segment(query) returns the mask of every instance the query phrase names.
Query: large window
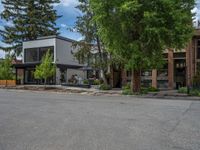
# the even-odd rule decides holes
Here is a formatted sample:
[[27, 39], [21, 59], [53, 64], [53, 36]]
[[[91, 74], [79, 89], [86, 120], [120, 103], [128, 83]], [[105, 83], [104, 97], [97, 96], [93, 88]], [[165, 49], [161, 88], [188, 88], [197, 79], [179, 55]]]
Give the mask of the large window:
[[45, 48], [40, 48], [39, 53], [39, 60], [41, 61], [43, 57], [47, 52], [49, 50], [51, 55], [55, 56], [54, 55], [54, 47], [43, 47]]
[[32, 48], [34, 49], [25, 49], [25, 62], [37, 62], [38, 60], [38, 49], [36, 48]]
[[54, 58], [54, 48], [53, 46], [51, 47], [47, 47], [37, 48], [25, 49], [24, 55], [24, 59], [26, 63], [28, 63], [41, 62], [42, 58], [47, 52], [49, 49], [50, 51], [50, 52], [53, 56]]

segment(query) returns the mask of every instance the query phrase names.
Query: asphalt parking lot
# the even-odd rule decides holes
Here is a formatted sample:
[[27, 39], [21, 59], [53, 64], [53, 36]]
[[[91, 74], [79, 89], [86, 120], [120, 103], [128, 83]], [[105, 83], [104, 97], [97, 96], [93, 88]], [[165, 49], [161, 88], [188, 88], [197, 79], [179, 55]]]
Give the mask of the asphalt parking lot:
[[23, 91], [5, 90], [0, 90], [0, 150], [200, 150], [200, 101], [173, 100], [151, 99], [147, 99], [119, 96], [96, 96], [60, 94], [56, 93]]

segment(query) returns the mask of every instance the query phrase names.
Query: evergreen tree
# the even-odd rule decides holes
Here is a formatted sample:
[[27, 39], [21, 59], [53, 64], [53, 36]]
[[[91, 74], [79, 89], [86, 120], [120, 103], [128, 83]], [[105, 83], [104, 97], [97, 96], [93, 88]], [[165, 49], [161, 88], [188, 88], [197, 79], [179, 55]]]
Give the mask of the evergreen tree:
[[106, 46], [114, 53], [118, 55], [125, 60], [126, 68], [132, 70], [132, 90], [135, 92], [140, 92], [141, 72], [142, 69], [150, 69], [158, 67], [161, 63], [163, 57], [163, 53], [165, 49], [171, 48], [180, 49], [184, 47], [192, 37], [193, 31], [192, 19], [193, 15], [191, 11], [194, 7], [195, 3], [194, 0], [149, 0], [151, 1], [143, 0], [90, 0], [91, 7], [95, 15], [94, 17], [98, 27], [99, 28], [98, 33]]
[[0, 80], [12, 80], [14, 77], [14, 75], [12, 71], [12, 58], [11, 57], [7, 55], [5, 59], [0, 63]]
[[0, 35], [2, 38], [2, 42], [8, 45], [9, 46], [4, 47], [0, 47], [1, 48], [5, 51], [12, 51], [17, 55], [21, 54], [22, 46], [22, 42], [28, 40], [33, 40], [37, 38], [37, 37], [53, 35], [58, 34], [58, 30], [59, 30], [56, 26], [56, 21], [60, 16], [57, 15], [55, 11], [52, 4], [59, 3], [59, 0], [2, 0], [2, 5], [3, 4], [4, 8], [3, 12], [1, 14], [1, 18], [8, 22], [8, 23], [9, 24], [4, 26], [4, 30], [0, 30]]

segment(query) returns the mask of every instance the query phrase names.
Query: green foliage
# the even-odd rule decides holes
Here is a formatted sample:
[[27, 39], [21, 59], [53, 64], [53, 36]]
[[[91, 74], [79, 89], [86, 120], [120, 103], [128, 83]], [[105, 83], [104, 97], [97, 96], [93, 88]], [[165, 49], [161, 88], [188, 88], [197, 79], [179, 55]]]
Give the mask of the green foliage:
[[194, 7], [195, 3], [194, 0], [183, 1], [165, 0], [142, 1], [134, 0], [90, 0], [90, 5], [92, 9], [94, 15], [94, 19], [97, 24], [98, 30], [98, 34], [102, 40], [106, 48], [113, 54], [123, 58], [126, 68], [130, 70], [139, 71], [143, 69], [151, 69], [160, 68], [163, 62], [163, 51], [167, 48], [173, 48], [180, 49], [184, 47], [192, 36], [193, 30], [192, 19], [193, 15], [191, 11]]
[[134, 95], [134, 94], [131, 89], [125, 89], [122, 91], [122, 95]]
[[84, 38], [80, 41], [76, 42], [73, 44], [76, 49], [76, 51], [74, 55], [80, 63], [86, 63], [92, 68], [100, 70], [99, 72], [102, 72], [102, 74], [100, 73], [102, 80], [103, 78], [104, 83], [107, 83], [106, 76], [108, 64], [109, 65], [114, 63], [117, 64], [121, 63], [121, 59], [113, 53], [112, 55], [111, 53], [111, 57], [107, 57], [110, 55], [107, 50], [107, 48], [102, 41], [102, 40], [98, 34], [99, 29], [94, 18], [94, 13], [90, 6], [89, 1], [90, 0], [79, 0], [80, 4], [76, 7], [82, 12], [83, 15], [78, 17], [75, 26], [76, 31], [78, 31], [83, 37]]
[[4, 59], [6, 60], [3, 60], [0, 64], [0, 80], [10, 80], [14, 79], [14, 75], [12, 71], [12, 59], [8, 56]]
[[95, 81], [94, 79], [93, 85], [100, 85], [101, 83], [101, 81], [97, 79]]
[[109, 90], [111, 90], [112, 89], [110, 85], [105, 84], [101, 84], [99, 88], [99, 89], [104, 91]]
[[148, 94], [149, 91], [148, 88], [143, 88], [142, 86], [140, 93], [141, 94]]
[[43, 79], [45, 80], [45, 84], [46, 84], [46, 80], [51, 77], [55, 75], [56, 69], [56, 68], [55, 64], [51, 63], [53, 62], [53, 57], [50, 53], [50, 50], [48, 50], [48, 52], [46, 54], [42, 59], [42, 63], [38, 66], [37, 66], [35, 71], [34, 74], [35, 78], [38, 79]]
[[200, 89], [191, 89], [190, 92], [190, 94], [188, 95], [193, 96], [199, 96], [200, 98]]
[[126, 84], [126, 85], [122, 87], [122, 90], [127, 90], [131, 89], [131, 83], [130, 83]]
[[160, 90], [154, 87], [149, 87], [148, 90], [150, 92], [158, 92]]
[[134, 94], [131, 89], [131, 83], [129, 83], [125, 85], [122, 87], [122, 95], [134, 95]]
[[[74, 55], [80, 62], [81, 63], [89, 63], [89, 65], [95, 65], [98, 64], [96, 59], [95, 64], [94, 64], [94, 58], [91, 58], [92, 54], [92, 49], [99, 52], [96, 52], [96, 55], [100, 56], [100, 53], [102, 53], [102, 46], [100, 42], [98, 46], [99, 47], [95, 47], [94, 43], [97, 43], [97, 39], [100, 40], [97, 36], [97, 28], [93, 19], [93, 13], [90, 7], [89, 6], [89, 1], [87, 0], [79, 0], [80, 3], [79, 4], [76, 8], [80, 10], [83, 14], [82, 16], [77, 17], [77, 20], [75, 24], [75, 29], [84, 37], [83, 40], [79, 41], [74, 43], [74, 47], [78, 48], [78, 50]], [[92, 60], [88, 62], [88, 59], [93, 59]]]
[[[133, 94], [139, 95], [137, 94], [139, 93], [136, 93], [132, 92], [131, 87], [131, 83], [128, 83], [128, 84], [122, 87], [122, 94], [125, 95], [135, 95]], [[148, 92], [158, 92], [159, 90], [159, 89], [152, 87], [150, 87], [146, 88], [142, 87], [140, 93], [139, 94], [144, 94], [148, 94]]]
[[84, 84], [88, 85], [89, 83], [89, 81], [88, 80], [84, 80], [83, 83]]
[[[200, 96], [200, 89], [196, 88], [191, 88], [189, 91], [189, 95], [192, 96]], [[181, 87], [183, 88], [179, 88], [178, 93], [180, 93], [187, 94], [188, 92], [188, 91], [187, 87]]]
[[2, 42], [9, 46], [4, 47], [0, 47], [2, 49], [5, 51], [14, 52], [15, 55], [19, 55], [21, 53], [22, 49], [22, 43], [23, 41], [32, 40], [36, 39], [38, 37], [45, 36], [54, 35], [58, 34], [58, 29], [56, 26], [56, 19], [60, 17], [61, 16], [57, 16], [56, 11], [53, 5], [60, 2], [59, 0], [2, 0], [2, 3], [4, 8], [0, 15], [2, 19], [8, 22], [4, 27], [5, 28], [0, 30], [0, 35], [2, 38]]
[[188, 90], [187, 91], [187, 87], [182, 87], [178, 89], [178, 93], [180, 93], [187, 94]]

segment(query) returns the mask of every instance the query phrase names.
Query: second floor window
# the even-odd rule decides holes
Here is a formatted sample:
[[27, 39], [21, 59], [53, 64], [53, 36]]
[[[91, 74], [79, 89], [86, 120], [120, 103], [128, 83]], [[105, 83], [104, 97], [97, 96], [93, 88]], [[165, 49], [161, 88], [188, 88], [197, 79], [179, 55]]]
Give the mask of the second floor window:
[[35, 48], [25, 49], [24, 52], [24, 60], [26, 63], [41, 62], [41, 61], [43, 57], [47, 52], [49, 49], [50, 51], [50, 52], [53, 56], [54, 58], [54, 47], [52, 46], [53, 47], [49, 47]]

